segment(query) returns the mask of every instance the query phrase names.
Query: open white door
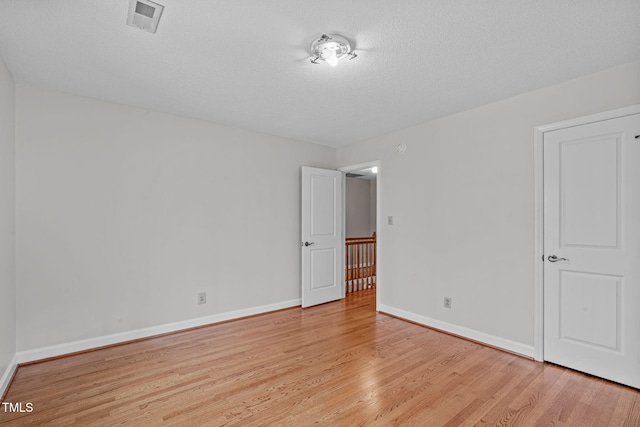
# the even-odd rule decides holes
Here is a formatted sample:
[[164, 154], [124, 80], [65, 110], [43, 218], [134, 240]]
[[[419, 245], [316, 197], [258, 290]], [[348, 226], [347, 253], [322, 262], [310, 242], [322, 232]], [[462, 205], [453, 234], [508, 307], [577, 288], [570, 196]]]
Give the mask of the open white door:
[[302, 167], [302, 300], [302, 308], [340, 299], [344, 296], [342, 286], [343, 270], [342, 266], [344, 245], [342, 221], [342, 172], [308, 167]]
[[544, 135], [544, 359], [549, 361], [640, 389], [640, 241], [640, 138], [640, 113], [629, 116], [551, 131]]

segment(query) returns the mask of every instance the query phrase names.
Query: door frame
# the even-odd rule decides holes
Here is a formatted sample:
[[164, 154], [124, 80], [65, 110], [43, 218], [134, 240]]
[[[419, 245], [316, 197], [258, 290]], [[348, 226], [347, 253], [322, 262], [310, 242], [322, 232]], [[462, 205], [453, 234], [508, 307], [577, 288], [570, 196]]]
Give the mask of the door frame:
[[[380, 257], [380, 236], [382, 235], [381, 208], [381, 195], [382, 167], [380, 159], [369, 162], [337, 168], [346, 175], [346, 173], [353, 172], [360, 170], [374, 167], [378, 168], [376, 179], [376, 246], [377, 246], [376, 253], [376, 311], [379, 311], [380, 292], [381, 282], [381, 266], [378, 261]], [[343, 178], [343, 236], [346, 236], [346, 178]], [[346, 296], [346, 286], [343, 280], [343, 297]]]
[[534, 127], [534, 251], [534, 357], [536, 361], [544, 362], [544, 263], [543, 259], [544, 237], [544, 201], [543, 181], [544, 177], [543, 150], [544, 134], [548, 132], [622, 117], [640, 113], [640, 104], [630, 106], [554, 123]]

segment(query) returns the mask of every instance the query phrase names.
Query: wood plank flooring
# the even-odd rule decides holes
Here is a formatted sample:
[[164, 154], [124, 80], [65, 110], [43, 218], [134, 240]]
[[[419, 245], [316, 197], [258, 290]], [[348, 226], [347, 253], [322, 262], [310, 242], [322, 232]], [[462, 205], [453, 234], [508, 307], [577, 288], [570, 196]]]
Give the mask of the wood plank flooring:
[[295, 308], [20, 367], [6, 395], [5, 402], [32, 403], [32, 413], [6, 413], [0, 408], [0, 425], [107, 426], [121, 425], [150, 426], [166, 425], [189, 426], [298, 426], [317, 425], [340, 426], [609, 426], [640, 427], [640, 391], [549, 364], [539, 363], [374, 312], [374, 290], [352, 294], [345, 300], [306, 309]]

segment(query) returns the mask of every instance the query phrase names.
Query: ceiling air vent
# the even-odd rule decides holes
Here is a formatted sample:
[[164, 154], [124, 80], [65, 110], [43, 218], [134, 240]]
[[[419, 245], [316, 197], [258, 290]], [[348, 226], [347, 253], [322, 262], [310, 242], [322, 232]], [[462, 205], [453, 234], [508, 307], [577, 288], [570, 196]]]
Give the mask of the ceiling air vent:
[[147, 0], [131, 0], [127, 22], [128, 25], [153, 33], [155, 33], [158, 25], [159, 20], [163, 10], [164, 6], [158, 4]]

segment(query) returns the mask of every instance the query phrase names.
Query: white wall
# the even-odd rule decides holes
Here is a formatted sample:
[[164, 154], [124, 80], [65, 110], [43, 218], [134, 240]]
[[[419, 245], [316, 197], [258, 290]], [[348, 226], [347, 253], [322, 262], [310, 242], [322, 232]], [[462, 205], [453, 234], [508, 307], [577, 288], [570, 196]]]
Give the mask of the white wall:
[[[635, 62], [406, 129], [338, 150], [338, 166], [381, 160], [383, 178], [381, 192], [383, 227], [379, 230], [380, 296], [379, 305], [406, 313], [435, 325], [453, 325], [456, 330], [471, 331], [529, 347], [533, 345], [534, 315], [533, 311], [534, 183], [533, 128], [537, 126], [640, 103], [640, 62]], [[453, 297], [453, 308], [443, 309], [444, 296]], [[407, 145], [406, 155], [397, 154], [395, 147], [401, 142]], [[388, 215], [394, 215], [394, 226], [386, 226]]]
[[345, 226], [346, 237], [358, 237], [369, 236], [371, 227], [370, 222], [371, 217], [370, 212], [371, 205], [370, 194], [370, 180], [354, 178], [346, 178], [346, 201], [345, 216], [346, 228]]
[[[18, 84], [16, 94], [16, 240], [17, 308], [13, 303], [12, 237], [13, 220], [6, 210], [0, 217], [0, 231], [9, 235], [0, 245], [7, 267], [1, 274], [0, 369], [15, 350], [22, 351], [299, 298], [300, 165], [335, 168], [337, 155], [334, 149], [55, 92]], [[381, 159], [384, 178], [381, 194], [383, 225], [391, 214], [395, 224], [378, 230], [381, 280], [380, 304], [387, 307], [526, 345], [533, 343], [533, 127], [640, 102], [640, 63], [633, 63], [413, 127], [338, 150], [338, 164], [347, 166]], [[12, 162], [13, 82], [3, 66], [0, 72], [0, 99], [1, 149], [3, 207], [12, 212]], [[196, 292], [207, 292], [208, 304], [196, 306]], [[442, 296], [453, 297], [453, 309], [442, 309]], [[408, 145], [407, 155], [397, 155], [395, 148], [400, 141]], [[17, 310], [16, 329], [10, 325]], [[11, 344], [17, 328], [17, 346]]]
[[[14, 123], [15, 87], [13, 79], [1, 58], [0, 60], [0, 379], [9, 374], [8, 369], [16, 351], [16, 297], [15, 274], [15, 228], [14, 224], [15, 212], [15, 167], [14, 144]], [[0, 380], [0, 397], [5, 385], [4, 381]]]
[[[95, 100], [18, 84], [16, 101], [17, 251], [17, 349], [23, 351], [264, 305], [300, 299], [300, 165], [335, 168], [335, 149]], [[207, 292], [207, 305], [196, 305], [196, 293]]]

